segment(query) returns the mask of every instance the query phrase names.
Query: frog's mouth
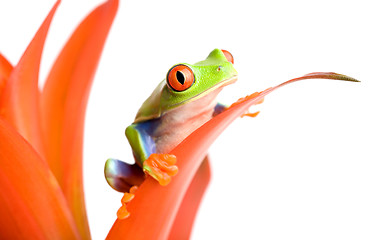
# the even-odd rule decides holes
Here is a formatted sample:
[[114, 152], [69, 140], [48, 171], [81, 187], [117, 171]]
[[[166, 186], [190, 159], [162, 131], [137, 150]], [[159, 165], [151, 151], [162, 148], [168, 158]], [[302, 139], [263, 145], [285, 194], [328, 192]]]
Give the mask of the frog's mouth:
[[226, 86], [235, 83], [237, 81], [238, 77], [239, 76], [235, 75], [215, 85], [210, 88], [186, 101], [185, 101], [186, 103], [197, 100], [198, 99], [218, 89], [221, 89]]

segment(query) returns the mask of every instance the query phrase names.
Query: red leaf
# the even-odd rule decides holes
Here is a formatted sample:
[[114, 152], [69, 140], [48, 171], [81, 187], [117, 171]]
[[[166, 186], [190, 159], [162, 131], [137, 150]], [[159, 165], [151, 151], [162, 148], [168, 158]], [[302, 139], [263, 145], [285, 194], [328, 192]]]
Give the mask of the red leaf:
[[0, 195], [0, 239], [80, 239], [76, 226], [61, 190], [45, 162], [41, 160], [39, 156], [31, 146], [4, 120], [0, 118], [0, 184], [1, 188]]
[[85, 211], [83, 186], [82, 163], [82, 156], [84, 121], [87, 102], [92, 82], [105, 40], [117, 10], [118, 4], [118, 0], [110, 0], [98, 7], [85, 18], [75, 31], [67, 43], [54, 64], [46, 81], [44, 89], [41, 94], [41, 114], [47, 153], [46, 154], [49, 165], [52, 171], [55, 175], [61, 186], [75, 218], [79, 229], [83, 237], [89, 237], [89, 233], [87, 219]]

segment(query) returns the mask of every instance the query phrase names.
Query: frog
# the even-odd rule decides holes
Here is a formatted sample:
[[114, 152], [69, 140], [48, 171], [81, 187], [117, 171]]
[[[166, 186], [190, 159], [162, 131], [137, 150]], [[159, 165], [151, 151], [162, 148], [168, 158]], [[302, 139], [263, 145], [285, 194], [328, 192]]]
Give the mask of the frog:
[[159, 83], [152, 93], [144, 102], [138, 111], [132, 124], [126, 128], [125, 134], [131, 147], [135, 162], [131, 164], [112, 158], [108, 159], [105, 164], [105, 177], [109, 185], [117, 191], [127, 193], [132, 187], [139, 186], [147, 176], [154, 177], [162, 187], [170, 183], [171, 178], [177, 174], [179, 170], [176, 164], [176, 156], [169, 153], [189, 135], [212, 118], [226, 110], [227, 106], [216, 101], [217, 96], [225, 86], [232, 84], [239, 78], [234, 66], [234, 58], [228, 50], [214, 49], [205, 60], [193, 64], [183, 63], [176, 64], [169, 69], [164, 80]]

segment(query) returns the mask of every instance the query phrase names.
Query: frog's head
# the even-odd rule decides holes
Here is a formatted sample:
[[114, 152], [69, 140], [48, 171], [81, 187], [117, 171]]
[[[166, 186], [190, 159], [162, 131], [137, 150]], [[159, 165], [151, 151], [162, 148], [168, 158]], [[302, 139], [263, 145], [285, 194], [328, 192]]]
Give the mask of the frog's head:
[[233, 65], [233, 57], [228, 51], [216, 49], [214, 49], [205, 60], [192, 64], [181, 63], [173, 66], [168, 72], [165, 79], [159, 84], [151, 95], [143, 104], [137, 114], [135, 122], [138, 122], [157, 118], [166, 112], [181, 105], [201, 98], [213, 91], [221, 88], [236, 81], [237, 79], [237, 73]]

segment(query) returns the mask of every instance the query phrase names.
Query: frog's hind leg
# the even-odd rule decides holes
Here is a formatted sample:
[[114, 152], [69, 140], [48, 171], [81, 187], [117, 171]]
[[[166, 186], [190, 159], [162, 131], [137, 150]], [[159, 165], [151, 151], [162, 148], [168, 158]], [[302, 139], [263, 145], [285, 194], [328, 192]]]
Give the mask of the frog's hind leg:
[[129, 164], [119, 160], [110, 158], [106, 161], [105, 166], [105, 177], [109, 185], [116, 190], [120, 192], [129, 192], [129, 189], [133, 186], [138, 186], [142, 183], [145, 178], [145, 175], [141, 168], [136, 164]]

